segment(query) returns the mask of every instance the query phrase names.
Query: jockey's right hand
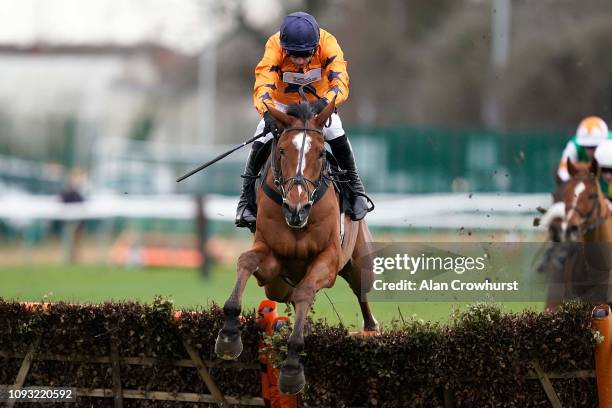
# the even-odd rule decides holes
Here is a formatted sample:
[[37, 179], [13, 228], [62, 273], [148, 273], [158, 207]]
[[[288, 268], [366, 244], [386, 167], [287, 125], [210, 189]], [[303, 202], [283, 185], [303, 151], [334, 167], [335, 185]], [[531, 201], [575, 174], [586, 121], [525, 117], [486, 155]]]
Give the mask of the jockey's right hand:
[[274, 136], [277, 136], [279, 131], [278, 126], [275, 119], [274, 119], [269, 111], [265, 111], [263, 115], [264, 123], [265, 123], [264, 130], [264, 134], [267, 134], [271, 132]]

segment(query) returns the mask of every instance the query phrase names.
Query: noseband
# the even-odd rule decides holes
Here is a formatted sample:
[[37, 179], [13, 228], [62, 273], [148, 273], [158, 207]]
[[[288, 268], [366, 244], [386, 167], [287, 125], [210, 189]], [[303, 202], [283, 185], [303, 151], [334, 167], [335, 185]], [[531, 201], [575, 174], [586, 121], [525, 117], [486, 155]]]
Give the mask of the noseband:
[[[323, 163], [321, 167], [321, 171], [319, 177], [316, 181], [311, 180], [305, 177], [302, 172], [302, 161], [305, 159], [303, 153], [305, 147], [306, 135], [304, 135], [299, 153], [298, 170], [296, 175], [285, 179], [279, 170], [276, 165], [276, 153], [277, 141], [280, 137], [274, 137], [272, 148], [273, 156], [271, 162], [271, 168], [275, 187], [280, 191], [281, 199], [281, 204], [285, 204], [289, 193], [294, 186], [303, 186], [308, 194], [308, 205], [313, 205], [325, 192], [328, 185], [325, 180], [324, 174], [327, 164], [325, 152], [323, 156]], [[285, 129], [281, 135], [291, 131], [315, 132], [323, 135], [322, 130], [317, 129], [305, 126], [303, 127], [293, 127]], [[311, 191], [308, 184], [312, 185], [312, 191]]]

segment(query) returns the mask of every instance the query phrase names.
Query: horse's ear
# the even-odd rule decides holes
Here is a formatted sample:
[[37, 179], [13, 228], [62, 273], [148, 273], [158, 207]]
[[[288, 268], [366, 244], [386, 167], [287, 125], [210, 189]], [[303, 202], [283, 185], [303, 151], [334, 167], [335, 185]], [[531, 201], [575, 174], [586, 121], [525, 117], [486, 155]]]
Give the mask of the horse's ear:
[[314, 120], [318, 128], [323, 128], [325, 124], [333, 112], [334, 112], [336, 96], [334, 96], [330, 103], [318, 114], [315, 116]]
[[590, 164], [589, 171], [591, 173], [598, 178], [600, 175], [600, 168], [598, 162], [595, 158], [593, 158]]
[[572, 178], [574, 176], [578, 173], [578, 170], [574, 164], [569, 157], [566, 160], [566, 161], [568, 172]]
[[267, 109], [275, 120], [282, 126], [286, 128], [290, 126], [291, 125], [293, 121], [292, 117], [281, 111], [275, 108], [264, 103]]

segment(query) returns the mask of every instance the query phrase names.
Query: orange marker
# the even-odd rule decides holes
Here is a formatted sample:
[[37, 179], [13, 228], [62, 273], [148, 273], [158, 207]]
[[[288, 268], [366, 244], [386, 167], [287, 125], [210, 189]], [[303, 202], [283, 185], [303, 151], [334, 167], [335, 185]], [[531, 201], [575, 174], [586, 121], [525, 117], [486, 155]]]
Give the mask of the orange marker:
[[30, 311], [38, 307], [42, 307], [42, 310], [46, 311], [50, 308], [50, 303], [46, 302], [43, 303], [39, 302], [21, 302], [26, 308], [26, 309]]
[[259, 303], [260, 304], [258, 308], [258, 316], [256, 321], [261, 328], [268, 334], [272, 334], [272, 324], [274, 320], [277, 316], [277, 309], [276, 302], [266, 299]]
[[592, 314], [592, 329], [598, 331], [600, 335], [604, 337], [603, 341], [596, 345], [595, 353], [596, 367], [596, 375], [599, 404], [599, 408], [612, 408], [612, 363], [611, 359], [612, 331], [612, 318], [609, 305], [599, 305], [594, 308]]
[[[261, 302], [258, 308], [258, 313], [256, 322], [267, 334], [271, 334], [271, 326], [273, 321], [276, 317], [276, 302], [266, 299]], [[260, 364], [260, 377], [262, 396], [266, 407], [271, 407], [271, 388], [269, 380], [269, 370], [271, 367], [265, 354], [260, 351], [264, 346], [262, 341], [259, 346], [260, 350], [259, 356]]]
[[[297, 408], [297, 396], [284, 395], [278, 390], [279, 369], [274, 367], [264, 354], [260, 352], [260, 376], [262, 387], [262, 397], [267, 407], [276, 408]], [[284, 326], [289, 324], [289, 317], [281, 316], [277, 316], [277, 311], [276, 302], [266, 299], [259, 304], [258, 312], [257, 324], [270, 335], [274, 332], [279, 330]], [[263, 343], [261, 343], [259, 348], [263, 348]]]

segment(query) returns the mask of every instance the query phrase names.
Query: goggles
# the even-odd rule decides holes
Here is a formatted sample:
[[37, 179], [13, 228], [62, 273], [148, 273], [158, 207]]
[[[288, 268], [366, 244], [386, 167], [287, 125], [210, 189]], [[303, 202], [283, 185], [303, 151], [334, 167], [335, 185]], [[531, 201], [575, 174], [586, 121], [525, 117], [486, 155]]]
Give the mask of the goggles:
[[286, 53], [290, 56], [307, 58], [313, 56], [315, 52], [315, 48], [311, 50], [303, 51], [299, 51], [285, 50]]

